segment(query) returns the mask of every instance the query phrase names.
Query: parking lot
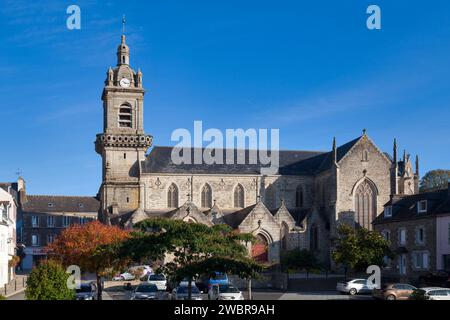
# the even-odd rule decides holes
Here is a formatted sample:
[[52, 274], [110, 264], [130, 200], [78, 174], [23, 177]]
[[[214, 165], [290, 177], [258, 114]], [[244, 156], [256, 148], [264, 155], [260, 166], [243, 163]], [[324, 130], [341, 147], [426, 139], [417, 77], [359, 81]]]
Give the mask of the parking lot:
[[[339, 293], [335, 291], [305, 292], [288, 292], [273, 290], [253, 290], [253, 300], [374, 300], [370, 295], [358, 295], [352, 296]], [[140, 282], [135, 280], [133, 281], [109, 281], [105, 282], [104, 299], [113, 300], [128, 300], [131, 298], [132, 290], [125, 290], [125, 284], [130, 283], [133, 288]], [[158, 297], [162, 300], [166, 300], [170, 299], [170, 294], [166, 292], [160, 292]], [[202, 294], [202, 299], [207, 300], [208, 299], [207, 294]], [[243, 290], [244, 297], [248, 298], [248, 293]]]

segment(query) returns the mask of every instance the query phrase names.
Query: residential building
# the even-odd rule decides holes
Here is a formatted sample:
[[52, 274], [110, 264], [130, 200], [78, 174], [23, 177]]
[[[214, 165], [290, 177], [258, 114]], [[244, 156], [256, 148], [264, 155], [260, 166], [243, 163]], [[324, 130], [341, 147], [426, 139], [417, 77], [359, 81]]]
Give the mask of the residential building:
[[17, 183], [1, 184], [0, 185], [9, 185], [11, 190], [15, 192], [18, 205], [18, 241], [23, 252], [24, 256], [21, 262], [21, 269], [28, 270], [39, 264], [40, 261], [47, 258], [45, 247], [53, 241], [61, 231], [73, 224], [82, 224], [97, 219], [100, 203], [95, 197], [73, 196], [41, 195], [28, 195], [26, 192], [25, 182], [20, 176]]
[[15, 268], [14, 261], [16, 253], [16, 228], [17, 206], [17, 202], [13, 195], [15, 191], [8, 186], [0, 184], [0, 287], [11, 281], [14, 277], [15, 273]]
[[414, 279], [429, 271], [446, 270], [450, 271], [450, 182], [449, 187], [443, 190], [412, 195], [394, 196], [385, 206], [384, 212], [377, 217], [373, 222], [374, 229], [380, 232], [391, 244], [391, 249], [395, 254], [395, 258], [388, 262], [383, 274]]

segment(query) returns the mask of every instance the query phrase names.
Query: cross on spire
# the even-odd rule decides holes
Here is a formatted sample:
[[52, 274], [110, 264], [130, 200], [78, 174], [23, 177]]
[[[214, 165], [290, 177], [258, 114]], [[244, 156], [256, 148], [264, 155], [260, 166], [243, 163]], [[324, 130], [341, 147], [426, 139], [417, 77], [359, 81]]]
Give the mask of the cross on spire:
[[125, 15], [123, 15], [122, 20], [122, 33], [124, 36], [125, 32], [125, 24], [126, 22]]
[[15, 173], [17, 176], [21, 176], [23, 172], [22, 172], [20, 168], [18, 168]]

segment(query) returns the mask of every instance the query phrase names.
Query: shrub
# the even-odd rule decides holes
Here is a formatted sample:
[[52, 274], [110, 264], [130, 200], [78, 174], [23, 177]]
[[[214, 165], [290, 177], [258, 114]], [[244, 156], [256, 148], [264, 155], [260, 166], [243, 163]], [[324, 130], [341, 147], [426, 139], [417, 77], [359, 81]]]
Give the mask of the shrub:
[[67, 280], [70, 276], [61, 265], [56, 262], [50, 260], [43, 263], [34, 269], [33, 269], [28, 278], [27, 283], [27, 287], [25, 293], [27, 300], [73, 300], [75, 294], [74, 290], [67, 287]]

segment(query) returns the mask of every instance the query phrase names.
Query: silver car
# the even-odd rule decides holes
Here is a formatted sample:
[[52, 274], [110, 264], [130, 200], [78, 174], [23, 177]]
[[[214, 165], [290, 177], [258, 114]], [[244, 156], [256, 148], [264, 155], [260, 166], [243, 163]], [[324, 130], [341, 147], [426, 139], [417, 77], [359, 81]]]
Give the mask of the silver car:
[[152, 284], [139, 284], [133, 292], [131, 296], [131, 300], [157, 300], [158, 298], [158, 289], [156, 285]]
[[376, 289], [375, 285], [369, 281], [365, 279], [352, 279], [350, 280], [344, 281], [340, 281], [337, 283], [336, 290], [339, 292], [343, 293], [347, 293], [351, 295], [355, 295], [361, 293], [372, 293], [374, 289]]
[[[172, 290], [172, 294], [171, 296], [172, 300], [188, 300], [188, 286], [181, 285]], [[193, 284], [191, 291], [191, 300], [202, 300], [202, 297], [200, 292], [198, 288], [194, 285]]]

